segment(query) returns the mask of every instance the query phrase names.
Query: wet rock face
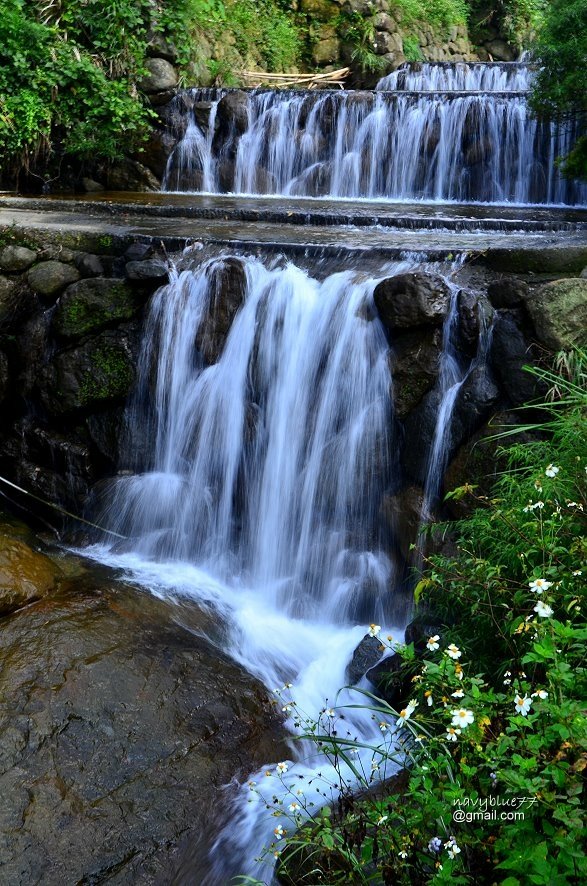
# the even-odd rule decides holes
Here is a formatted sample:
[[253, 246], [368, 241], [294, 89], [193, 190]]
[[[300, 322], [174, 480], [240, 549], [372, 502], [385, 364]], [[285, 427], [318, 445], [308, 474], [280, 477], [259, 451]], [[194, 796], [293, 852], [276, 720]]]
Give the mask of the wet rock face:
[[437, 380], [442, 346], [442, 332], [440, 327], [394, 334], [391, 344], [389, 363], [393, 381], [392, 390], [395, 412], [398, 418], [403, 419], [422, 399], [434, 386]]
[[382, 322], [388, 331], [422, 326], [441, 325], [448, 311], [450, 304], [450, 290], [444, 281], [438, 276], [415, 272], [400, 275], [384, 280], [375, 288], [374, 299]]
[[59, 570], [51, 560], [42, 554], [35, 551], [23, 541], [6, 534], [0, 528], [0, 618], [46, 595], [56, 587], [59, 576]]
[[227, 801], [222, 785], [283, 754], [271, 717], [265, 690], [206, 643], [172, 621], [179, 610], [122, 585], [108, 589], [78, 577], [74, 592], [47, 599], [0, 621], [4, 665], [0, 673], [0, 849], [3, 881], [13, 885], [115, 882], [170, 882], [173, 854], [182, 840], [191, 846], [202, 846], [202, 832]]
[[196, 338], [196, 346], [208, 364], [217, 362], [221, 354], [232, 323], [244, 299], [246, 283], [246, 276], [242, 262], [237, 259], [229, 258], [224, 262], [222, 267], [216, 274], [214, 293], [209, 306], [208, 314], [204, 319]]
[[369, 669], [373, 668], [382, 656], [384, 651], [381, 641], [376, 637], [366, 634], [356, 648], [346, 670], [346, 678], [349, 684], [356, 684]]

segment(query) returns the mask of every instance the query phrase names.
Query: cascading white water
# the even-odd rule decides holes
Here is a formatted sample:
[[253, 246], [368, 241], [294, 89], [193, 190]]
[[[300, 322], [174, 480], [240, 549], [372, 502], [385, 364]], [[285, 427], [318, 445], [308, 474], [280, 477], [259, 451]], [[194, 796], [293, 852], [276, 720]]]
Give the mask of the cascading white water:
[[[242, 133], [227, 123], [222, 140], [213, 137], [216, 118], [210, 120], [196, 145], [192, 121], [170, 160], [163, 188], [170, 190], [204, 190], [204, 180], [212, 191], [299, 196], [357, 197], [375, 199], [558, 204], [587, 203], [587, 185], [562, 178], [555, 161], [568, 152], [577, 133], [575, 124], [547, 124], [532, 118], [526, 95], [532, 75], [525, 65], [482, 64], [460, 65], [433, 65], [407, 66], [383, 79], [377, 92], [349, 92], [259, 91], [241, 94], [246, 125]], [[213, 107], [219, 118], [224, 114], [221, 98]], [[197, 105], [199, 93], [194, 90], [190, 97]], [[214, 176], [205, 174], [205, 168], [215, 168]]]
[[156, 370], [152, 470], [120, 481], [111, 512], [118, 531], [138, 537], [135, 550], [143, 555], [193, 560], [229, 581], [238, 577], [262, 588], [267, 601], [290, 615], [315, 615], [345, 622], [384, 617], [383, 601], [392, 576], [392, 565], [379, 548], [374, 524], [380, 495], [389, 473], [390, 383], [383, 330], [375, 318], [366, 319], [374, 281], [354, 282], [352, 272], [333, 275], [321, 284], [292, 265], [270, 271], [254, 260], [246, 263], [248, 296], [235, 320], [219, 363], [206, 368], [198, 358], [194, 344], [224, 263], [213, 260], [196, 273], [187, 272], [155, 296], [141, 359], [142, 399]]
[[436, 63], [406, 64], [379, 80], [376, 88], [380, 91], [395, 91], [399, 90], [419, 92], [436, 91], [441, 92], [452, 91], [495, 92], [527, 92], [531, 88], [533, 76], [532, 68], [519, 62], [507, 63], [458, 63]]

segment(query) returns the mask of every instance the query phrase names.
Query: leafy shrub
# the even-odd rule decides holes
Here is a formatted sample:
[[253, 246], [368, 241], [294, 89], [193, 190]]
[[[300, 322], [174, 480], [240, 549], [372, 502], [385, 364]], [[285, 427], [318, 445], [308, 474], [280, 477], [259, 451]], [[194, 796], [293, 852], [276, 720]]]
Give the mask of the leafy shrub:
[[280, 9], [273, 0], [229, 0], [227, 8], [229, 27], [239, 51], [244, 58], [250, 57], [255, 63], [260, 64], [270, 71], [282, 71], [296, 64], [300, 57], [301, 47], [300, 38], [290, 16]]
[[[587, 769], [586, 669], [585, 578], [587, 574], [587, 356], [579, 352], [572, 379], [539, 369], [536, 373], [554, 385], [557, 401], [546, 405], [552, 416], [541, 428], [542, 439], [512, 445], [503, 452], [508, 465], [489, 500], [482, 498], [472, 516], [458, 524], [460, 554], [455, 557], [432, 556], [419, 588], [422, 604], [448, 625], [427, 641], [425, 655], [416, 657], [413, 646], [397, 648], [413, 687], [410, 700], [400, 713], [372, 695], [364, 702], [383, 729], [381, 744], [371, 748], [373, 769], [382, 771], [400, 754], [409, 759], [409, 785], [401, 795], [388, 795], [382, 789], [354, 802], [343, 790], [340, 805], [289, 841], [312, 860], [312, 876], [295, 882], [414, 884], [435, 883], [579, 885], [587, 880], [584, 773]], [[349, 758], [354, 743], [341, 740], [335, 731], [311, 726], [306, 731], [335, 761]], [[474, 488], [467, 485], [452, 495], [474, 495]], [[344, 717], [344, 704], [327, 713]], [[365, 787], [372, 785], [373, 777], [363, 777]]]
[[423, 58], [418, 38], [413, 36], [403, 37], [403, 51], [407, 61], [410, 62], [419, 62]]

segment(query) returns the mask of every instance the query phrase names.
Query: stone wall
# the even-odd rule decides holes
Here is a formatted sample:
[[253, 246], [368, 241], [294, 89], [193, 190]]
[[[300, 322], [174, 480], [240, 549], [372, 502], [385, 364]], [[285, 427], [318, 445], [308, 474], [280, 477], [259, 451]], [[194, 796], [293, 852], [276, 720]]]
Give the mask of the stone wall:
[[[469, 39], [466, 25], [453, 25], [446, 34], [440, 33], [425, 22], [408, 25], [404, 23], [395, 3], [386, 0], [301, 0], [301, 10], [311, 17], [310, 37], [313, 43], [312, 60], [316, 66], [337, 66], [341, 64], [348, 64], [352, 69], [351, 84], [370, 87], [382, 76], [394, 70], [407, 60], [413, 60], [414, 50], [421, 61], [440, 62], [475, 61], [479, 58]], [[370, 72], [362, 70], [355, 53], [355, 45], [345, 37], [345, 30], [349, 34], [349, 26], [345, 24], [345, 17], [350, 24], [354, 15], [363, 17], [367, 30], [371, 29], [372, 39], [370, 45], [363, 46], [381, 60], [376, 70]], [[411, 51], [406, 54], [408, 38]], [[338, 17], [339, 25], [334, 24]]]
[[100, 478], [115, 473], [119, 458], [119, 446], [123, 425], [123, 408], [134, 381], [144, 306], [151, 293], [168, 279], [167, 265], [149, 244], [114, 241], [112, 237], [82, 236], [61, 240], [48, 235], [35, 238], [10, 233], [7, 239], [16, 241], [0, 247], [0, 403], [3, 419], [0, 431], [0, 473], [29, 491], [80, 513], [91, 486]]

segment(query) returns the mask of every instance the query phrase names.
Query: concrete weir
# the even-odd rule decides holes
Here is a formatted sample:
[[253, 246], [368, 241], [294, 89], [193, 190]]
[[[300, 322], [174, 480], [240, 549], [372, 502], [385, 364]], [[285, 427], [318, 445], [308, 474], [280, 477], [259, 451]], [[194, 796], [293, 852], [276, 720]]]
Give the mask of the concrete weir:
[[161, 242], [170, 253], [197, 243], [212, 247], [312, 258], [363, 257], [373, 260], [396, 260], [406, 253], [417, 253], [437, 261], [460, 252], [496, 270], [543, 273], [577, 273], [587, 264], [587, 209], [565, 207], [477, 206], [449, 203], [402, 203], [249, 196], [107, 193], [91, 199], [0, 197], [0, 226], [25, 228], [69, 238], [74, 249], [76, 236], [86, 235]]

